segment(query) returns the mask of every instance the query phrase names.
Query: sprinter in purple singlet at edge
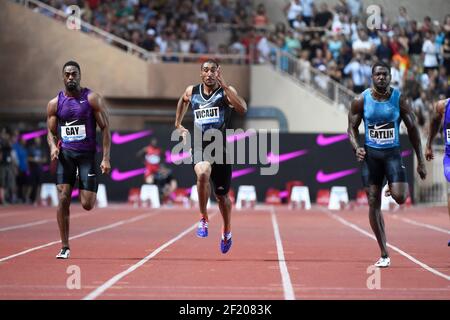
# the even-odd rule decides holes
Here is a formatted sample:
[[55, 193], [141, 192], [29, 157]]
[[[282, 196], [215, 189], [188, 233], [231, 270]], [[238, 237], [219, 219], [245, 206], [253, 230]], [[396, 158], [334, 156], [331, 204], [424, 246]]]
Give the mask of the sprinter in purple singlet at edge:
[[90, 210], [95, 206], [98, 183], [97, 176], [98, 172], [95, 159], [96, 151], [96, 125], [100, 127], [102, 134], [103, 157], [100, 167], [102, 174], [107, 174], [111, 171], [110, 156], [111, 135], [110, 134], [108, 112], [103, 98], [98, 94], [80, 86], [81, 72], [79, 64], [74, 61], [69, 61], [63, 65], [62, 73], [65, 90], [59, 92], [57, 96], [49, 101], [47, 108], [48, 143], [50, 148], [51, 160], [57, 160], [56, 182], [59, 201], [57, 209], [57, 218], [62, 247], [56, 258], [61, 259], [66, 259], [70, 257], [69, 234], [70, 208], [72, 190], [78, 177], [81, 204], [85, 210]]
[[[429, 135], [427, 141], [425, 153], [425, 156], [428, 161], [431, 161], [434, 157], [432, 147], [432, 143], [441, 125], [442, 119], [444, 117], [443, 130], [443, 135], [445, 146], [445, 154], [443, 159], [444, 173], [447, 180], [447, 195], [448, 207], [449, 219], [450, 217], [450, 111], [449, 109], [450, 99], [446, 98], [448, 99], [439, 100], [435, 105], [433, 109], [433, 114], [430, 121]], [[448, 242], [448, 246], [450, 246], [450, 239]]]

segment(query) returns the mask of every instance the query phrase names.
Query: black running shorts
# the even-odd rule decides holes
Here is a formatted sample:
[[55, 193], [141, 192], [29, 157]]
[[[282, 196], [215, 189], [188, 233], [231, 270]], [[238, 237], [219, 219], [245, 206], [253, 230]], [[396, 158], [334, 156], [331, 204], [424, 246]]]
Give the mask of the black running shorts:
[[399, 147], [383, 149], [378, 149], [365, 146], [366, 155], [362, 167], [362, 175], [363, 185], [367, 187], [371, 185], [383, 186], [385, 177], [389, 183], [403, 183], [407, 181], [406, 170], [402, 160], [400, 149]]
[[210, 152], [204, 152], [208, 145], [208, 143], [203, 143], [202, 149], [192, 149], [193, 163], [193, 167], [197, 163], [204, 161], [210, 162], [211, 166], [211, 173], [210, 178], [213, 183], [214, 191], [216, 195], [222, 196], [227, 194], [231, 186], [232, 170], [232, 166], [229, 155], [225, 150], [225, 146], [224, 149], [223, 156], [219, 158], [219, 162], [215, 163], [215, 152], [212, 152], [212, 155], [207, 154]]
[[57, 184], [69, 184], [73, 187], [75, 184], [77, 177], [77, 170], [78, 168], [79, 182], [79, 189], [97, 192], [98, 186], [97, 174], [95, 156], [95, 152], [80, 152], [69, 150], [61, 150], [59, 154], [56, 174]]

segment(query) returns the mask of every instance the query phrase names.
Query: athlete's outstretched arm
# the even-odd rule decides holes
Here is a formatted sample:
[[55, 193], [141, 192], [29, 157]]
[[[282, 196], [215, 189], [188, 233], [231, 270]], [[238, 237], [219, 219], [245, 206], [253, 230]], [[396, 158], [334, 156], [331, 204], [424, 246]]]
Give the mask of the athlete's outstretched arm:
[[109, 114], [108, 109], [103, 98], [99, 94], [95, 93], [91, 93], [88, 97], [89, 102], [93, 109], [96, 121], [102, 132], [103, 159], [100, 166], [103, 174], [107, 174], [111, 171], [110, 159], [111, 137], [109, 122]]
[[352, 101], [348, 115], [348, 128], [347, 130], [350, 142], [354, 151], [358, 161], [363, 161], [366, 153], [363, 147], [360, 146], [359, 141], [359, 126], [362, 120], [363, 114], [363, 107], [364, 101], [362, 96], [358, 96]]
[[183, 142], [186, 143], [185, 139], [188, 132], [188, 130], [182, 126], [182, 122], [188, 108], [192, 94], [193, 86], [188, 86], [183, 94], [179, 99], [177, 105], [175, 124], [175, 128], [180, 131], [181, 134], [183, 138]]
[[238, 94], [235, 88], [231, 86], [227, 85], [221, 73], [221, 69], [220, 66], [217, 70], [217, 79], [219, 83], [219, 84], [223, 89], [226, 95], [227, 99], [229, 103], [239, 114], [244, 115], [247, 111], [247, 105], [244, 99], [238, 95]]
[[442, 119], [444, 115], [445, 111], [445, 105], [447, 100], [445, 99], [446, 100], [441, 100], [436, 103], [433, 109], [433, 112], [430, 120], [429, 133], [426, 146], [425, 157], [428, 161], [434, 159], [434, 155], [432, 149], [432, 143], [440, 127]]
[[404, 95], [400, 95], [400, 114], [401, 118], [404, 122], [407, 128], [409, 140], [410, 140], [412, 144], [416, 154], [418, 162], [417, 171], [422, 180], [426, 178], [426, 172], [420, 136], [419, 130], [416, 122], [414, 113], [409, 103]]
[[55, 99], [50, 100], [47, 106], [47, 129], [48, 127], [47, 141], [50, 148], [51, 160], [52, 161], [58, 158], [59, 154], [59, 149], [57, 145], [57, 139], [58, 141], [57, 134], [57, 98], [53, 98]]

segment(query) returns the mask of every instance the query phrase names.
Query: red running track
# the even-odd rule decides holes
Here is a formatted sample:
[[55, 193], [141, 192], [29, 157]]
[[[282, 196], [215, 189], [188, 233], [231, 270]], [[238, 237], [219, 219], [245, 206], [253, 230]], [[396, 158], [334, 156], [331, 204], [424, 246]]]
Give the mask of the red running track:
[[[414, 208], [384, 213], [392, 264], [390, 268], [380, 270], [369, 267], [378, 259], [379, 251], [369, 226], [367, 208], [333, 212], [321, 207], [313, 207], [311, 211], [291, 210], [283, 206], [277, 207], [259, 206], [255, 209], [234, 210], [232, 214], [233, 246], [227, 255], [220, 254], [219, 248], [221, 217], [214, 207], [211, 212], [209, 238], [201, 239], [194, 236], [198, 215], [195, 209], [173, 208], [149, 209], [118, 205], [86, 212], [78, 205], [73, 205], [70, 231], [72, 257], [68, 260], [55, 260], [60, 244], [54, 209], [23, 206], [0, 208], [0, 299], [146, 299], [217, 300], [353, 299], [450, 299], [450, 248], [446, 245], [450, 238], [450, 224], [446, 208]], [[73, 274], [68, 272], [69, 266], [76, 266], [80, 272], [81, 289], [69, 289], [67, 284]]]

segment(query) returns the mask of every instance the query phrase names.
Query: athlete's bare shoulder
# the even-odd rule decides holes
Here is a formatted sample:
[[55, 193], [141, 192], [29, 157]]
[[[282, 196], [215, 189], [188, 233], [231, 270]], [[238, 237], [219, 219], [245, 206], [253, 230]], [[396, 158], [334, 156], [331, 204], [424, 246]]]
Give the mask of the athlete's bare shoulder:
[[448, 99], [439, 100], [436, 104], [435, 108], [435, 112], [440, 113], [438, 114], [444, 115], [446, 106], [450, 98], [446, 98]]
[[364, 108], [364, 98], [362, 94], [358, 95], [353, 99], [351, 103], [350, 110], [353, 113], [362, 113]]
[[183, 95], [183, 99], [186, 101], [190, 100], [193, 91], [194, 85], [189, 85], [185, 90], [184, 94]]
[[47, 113], [48, 115], [52, 115], [56, 114], [57, 109], [58, 97], [56, 96], [48, 102], [47, 109]]

